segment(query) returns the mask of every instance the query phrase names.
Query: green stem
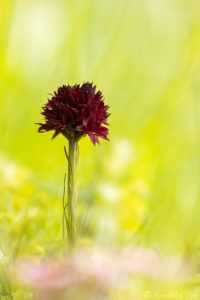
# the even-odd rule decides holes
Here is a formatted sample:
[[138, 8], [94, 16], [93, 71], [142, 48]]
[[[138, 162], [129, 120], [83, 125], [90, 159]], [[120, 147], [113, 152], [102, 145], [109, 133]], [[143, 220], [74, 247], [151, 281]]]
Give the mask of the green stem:
[[71, 249], [74, 247], [76, 239], [76, 228], [75, 209], [75, 205], [77, 193], [76, 188], [76, 173], [77, 155], [78, 143], [76, 139], [72, 138], [69, 139], [68, 161], [68, 192], [67, 213], [67, 220], [68, 224], [67, 228], [68, 238], [69, 248]]

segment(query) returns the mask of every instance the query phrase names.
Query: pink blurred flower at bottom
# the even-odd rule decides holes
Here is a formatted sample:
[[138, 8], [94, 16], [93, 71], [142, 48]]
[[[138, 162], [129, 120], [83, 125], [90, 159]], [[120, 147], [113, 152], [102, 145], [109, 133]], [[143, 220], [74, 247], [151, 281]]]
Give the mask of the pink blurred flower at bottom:
[[[177, 258], [173, 258], [169, 259], [165, 258], [161, 259], [155, 251], [143, 249], [129, 248], [119, 252], [97, 251], [92, 254], [87, 252], [78, 252], [71, 257], [62, 261], [55, 262], [49, 261], [44, 261], [37, 264], [31, 261], [20, 261], [16, 266], [16, 272], [19, 282], [27, 285], [37, 291], [35, 300], [54, 300], [62, 299], [66, 293], [74, 292], [81, 293], [85, 290], [88, 294], [86, 299], [90, 299], [88, 295], [96, 294], [100, 294], [105, 292], [112, 288], [124, 283], [130, 274], [137, 274], [141, 276], [146, 276], [155, 278], [159, 278], [163, 280], [177, 280], [187, 275], [189, 269], [187, 264], [183, 263], [181, 259]], [[82, 293], [81, 299], [85, 299]]]

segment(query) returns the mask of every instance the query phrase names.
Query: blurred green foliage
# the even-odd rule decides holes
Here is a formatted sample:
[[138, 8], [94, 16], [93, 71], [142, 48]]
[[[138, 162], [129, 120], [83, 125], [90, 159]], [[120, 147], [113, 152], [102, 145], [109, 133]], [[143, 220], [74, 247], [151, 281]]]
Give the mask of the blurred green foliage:
[[53, 1], [37, 0], [32, 1], [18, 0], [12, 1], [0, 0], [0, 137], [0, 247], [7, 252], [14, 255], [23, 254], [41, 255], [53, 251], [62, 235], [62, 201], [63, 179], [66, 168], [66, 160], [62, 149], [67, 142], [60, 136], [51, 142], [51, 134], [37, 134], [37, 127], [34, 123], [42, 120], [40, 112], [49, 95], [60, 85], [65, 83], [74, 84], [92, 80], [103, 92], [107, 103], [111, 106], [110, 129], [110, 143], [102, 141], [101, 145], [94, 148], [88, 138], [81, 140], [78, 170], [79, 193], [78, 198], [78, 228], [80, 235], [80, 245], [89, 245], [93, 243], [108, 245], [141, 245], [156, 248], [159, 253], [180, 253], [184, 255], [199, 255], [200, 237], [199, 229], [200, 221], [200, 139], [200, 55], [200, 3], [196, 0], [141, 0], [126, 0], [122, 1], [110, 0], [66, 0]]

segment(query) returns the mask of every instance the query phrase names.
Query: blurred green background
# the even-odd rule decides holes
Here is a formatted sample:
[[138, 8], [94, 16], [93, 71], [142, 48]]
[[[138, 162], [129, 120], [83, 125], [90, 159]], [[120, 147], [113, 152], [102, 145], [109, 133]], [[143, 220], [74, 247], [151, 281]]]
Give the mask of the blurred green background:
[[3, 250], [18, 254], [42, 254], [52, 250], [62, 235], [62, 202], [63, 180], [66, 164], [63, 148], [67, 143], [61, 135], [51, 142], [51, 134], [38, 134], [36, 122], [42, 121], [41, 108], [49, 96], [59, 85], [80, 83], [92, 80], [103, 93], [106, 101], [111, 106], [110, 129], [110, 143], [102, 141], [95, 149], [87, 137], [80, 142], [80, 151], [78, 169], [78, 227], [81, 245], [89, 245], [95, 243], [102, 245], [141, 245], [147, 247], [154, 247], [160, 252], [190, 254], [198, 253], [200, 244], [200, 205], [199, 201], [200, 187], [200, 2], [195, 0], [126, 0], [122, 1], [110, 0], [57, 0], [16, 0], [12, 1], [0, 0], [0, 136], [0, 245]]

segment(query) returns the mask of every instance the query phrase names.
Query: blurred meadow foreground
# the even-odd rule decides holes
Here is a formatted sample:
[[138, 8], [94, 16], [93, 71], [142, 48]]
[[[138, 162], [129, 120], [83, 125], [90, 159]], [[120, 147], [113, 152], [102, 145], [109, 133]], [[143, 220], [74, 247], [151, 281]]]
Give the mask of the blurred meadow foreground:
[[[0, 0], [0, 295], [0, 299], [43, 299], [109, 299], [113, 300], [172, 299], [200, 299], [200, 278], [199, 274], [200, 254], [200, 36], [200, 2], [196, 0], [126, 0], [122, 1], [110, 0], [47, 0]], [[63, 182], [67, 167], [67, 163], [63, 148], [68, 143], [61, 135], [52, 141], [52, 133], [37, 134], [38, 126], [34, 124], [43, 120], [40, 113], [49, 96], [60, 85], [82, 83], [87, 81], [92, 82], [102, 91], [111, 113], [109, 120], [110, 142], [100, 141], [100, 145], [94, 147], [87, 137], [79, 142], [77, 218], [78, 244], [76, 253], [72, 259], [64, 254], [66, 241], [62, 241], [62, 206]]]

